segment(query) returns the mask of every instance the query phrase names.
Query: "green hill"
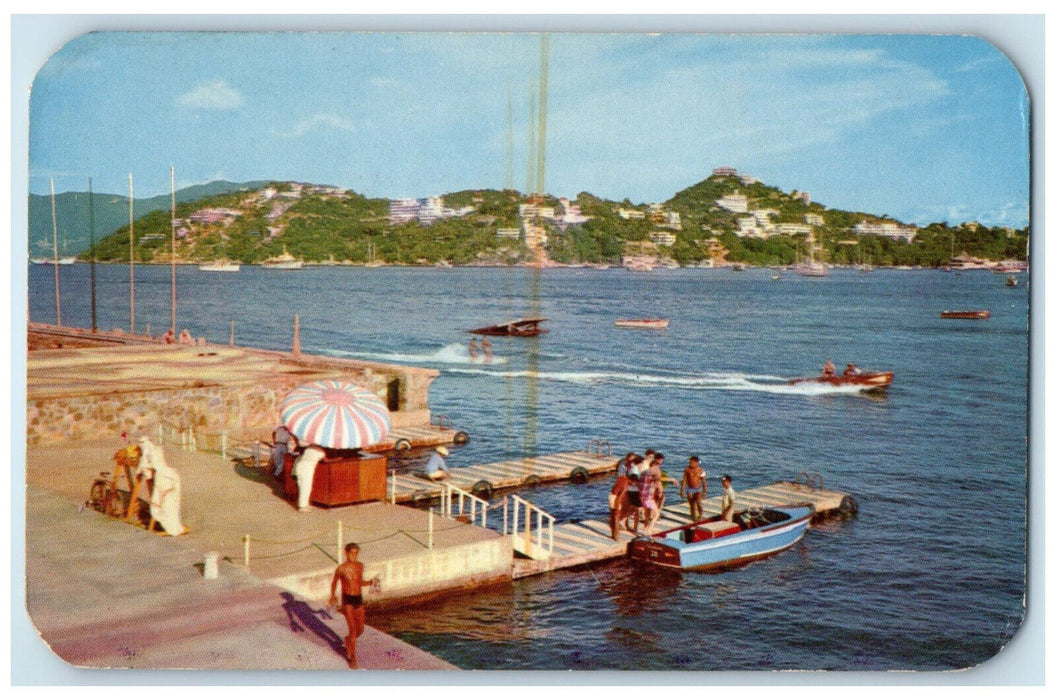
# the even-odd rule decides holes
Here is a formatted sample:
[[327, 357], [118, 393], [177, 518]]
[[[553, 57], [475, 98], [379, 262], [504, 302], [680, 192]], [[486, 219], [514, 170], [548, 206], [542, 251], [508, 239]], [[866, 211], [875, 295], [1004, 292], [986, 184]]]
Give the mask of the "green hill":
[[[55, 220], [59, 237], [60, 255], [77, 255], [87, 250], [90, 242], [90, 217], [89, 194], [85, 192], [64, 192], [55, 195]], [[31, 256], [53, 253], [53, 221], [50, 195], [30, 194], [28, 200], [28, 245]], [[129, 215], [128, 196], [95, 192], [90, 206], [93, 211], [95, 236], [97, 241], [128, 225]], [[191, 202], [219, 194], [255, 189], [265, 183], [261, 182], [234, 183], [223, 181], [216, 181], [201, 185], [195, 185], [176, 191], [176, 202]], [[134, 216], [140, 217], [157, 210], [168, 211], [171, 207], [171, 195], [159, 195], [150, 198], [136, 199], [134, 205]]]
[[[877, 265], [944, 265], [961, 253], [992, 259], [1025, 259], [1029, 231], [1009, 231], [967, 223], [951, 226], [944, 222], [915, 230], [912, 242], [858, 231], [858, 224], [902, 226], [888, 217], [829, 209], [798, 192], [787, 193], [762, 183], [732, 175], [713, 175], [661, 203], [646, 205], [606, 200], [582, 191], [567, 207], [549, 195], [536, 204], [551, 218], [532, 220], [545, 230], [547, 258], [560, 263], [619, 263], [626, 253], [650, 254], [689, 266], [719, 255], [729, 261], [760, 265], [786, 265], [805, 254], [811, 236], [826, 262], [849, 264], [864, 261]], [[405, 265], [421, 265], [447, 261], [457, 265], [522, 263], [534, 258], [524, 240], [520, 208], [530, 200], [515, 190], [463, 190], [429, 202], [410, 220], [393, 222], [392, 202], [329, 186], [287, 182], [221, 183], [177, 192], [177, 262], [202, 262], [223, 257], [252, 264], [286, 252], [309, 263], [364, 263], [372, 261]], [[135, 254], [139, 262], [169, 262], [172, 226], [168, 196], [136, 201]], [[127, 198], [111, 195], [95, 195], [97, 260], [120, 262], [127, 260], [129, 248]], [[66, 193], [60, 218], [83, 222], [60, 231], [71, 252], [84, 250], [87, 239], [87, 194]], [[30, 201], [31, 212], [46, 205], [47, 234], [30, 240], [50, 240], [50, 203], [45, 196]], [[577, 212], [588, 219], [568, 224], [560, 216]], [[751, 237], [743, 227], [754, 219], [761, 232]], [[747, 209], [753, 216], [729, 209]]]

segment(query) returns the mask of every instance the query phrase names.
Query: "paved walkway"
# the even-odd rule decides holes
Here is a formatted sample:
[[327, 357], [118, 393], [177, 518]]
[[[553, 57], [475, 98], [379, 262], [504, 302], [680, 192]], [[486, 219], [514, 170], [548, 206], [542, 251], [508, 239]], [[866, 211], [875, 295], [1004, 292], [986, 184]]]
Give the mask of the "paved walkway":
[[[243, 472], [214, 455], [165, 449], [170, 465], [180, 470], [184, 485], [184, 520], [193, 532], [180, 538], [162, 537], [82, 507], [94, 474], [111, 467], [110, 456], [122, 444], [106, 440], [91, 444], [31, 449], [27, 457], [26, 542], [27, 609], [41, 636], [57, 655], [76, 666], [99, 668], [284, 669], [347, 669], [341, 645], [347, 629], [343, 617], [315, 601], [306, 601], [263, 581], [291, 566], [333, 566], [332, 555], [313, 546], [304, 555], [312, 560], [281, 558], [249, 569], [221, 558], [218, 579], [203, 578], [203, 552], [213, 550], [228, 556], [241, 550], [239, 531], [260, 527], [277, 536], [307, 525], [330, 533], [337, 518], [343, 520], [349, 533], [394, 529], [392, 507], [383, 504], [302, 514], [287, 506], [259, 474]], [[453, 670], [452, 665], [368, 626], [358, 645], [360, 668], [384, 670]], [[387, 550], [422, 546], [404, 537], [391, 537], [362, 547], [365, 562]], [[477, 528], [451, 530], [449, 537], [475, 537]]]

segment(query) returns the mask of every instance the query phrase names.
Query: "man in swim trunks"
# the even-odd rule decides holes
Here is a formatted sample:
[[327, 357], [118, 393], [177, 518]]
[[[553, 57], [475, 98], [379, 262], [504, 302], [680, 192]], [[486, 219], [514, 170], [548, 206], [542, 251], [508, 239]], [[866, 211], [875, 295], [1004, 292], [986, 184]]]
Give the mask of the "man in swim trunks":
[[[346, 657], [350, 668], [358, 668], [356, 660], [356, 639], [363, 634], [365, 626], [365, 613], [362, 596], [363, 574], [363, 564], [357, 560], [360, 547], [355, 543], [347, 543], [344, 548], [346, 561], [336, 568], [331, 586], [330, 606], [337, 603], [336, 591], [339, 581], [341, 585], [341, 604], [337, 608], [345, 617], [349, 632], [345, 639]], [[371, 585], [378, 585], [380, 579], [376, 576], [370, 581]]]
[[699, 458], [696, 454], [689, 457], [689, 463], [684, 472], [680, 487], [680, 496], [688, 501], [691, 520], [697, 522], [703, 519], [702, 501], [706, 496], [706, 472], [700, 467]]

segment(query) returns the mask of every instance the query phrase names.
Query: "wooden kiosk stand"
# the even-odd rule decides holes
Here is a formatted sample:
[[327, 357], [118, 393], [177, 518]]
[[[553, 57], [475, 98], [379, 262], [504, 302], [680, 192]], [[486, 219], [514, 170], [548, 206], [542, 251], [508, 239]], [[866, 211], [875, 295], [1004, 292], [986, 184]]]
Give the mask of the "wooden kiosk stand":
[[[382, 455], [354, 450], [338, 450], [326, 449], [326, 456], [318, 464], [315, 470], [310, 501], [323, 506], [337, 506], [369, 501], [383, 501], [386, 494], [386, 481], [387, 459]], [[292, 455], [287, 454], [284, 462], [283, 477], [284, 493], [287, 499], [296, 502], [298, 494], [298, 485], [291, 472], [295, 459]]]

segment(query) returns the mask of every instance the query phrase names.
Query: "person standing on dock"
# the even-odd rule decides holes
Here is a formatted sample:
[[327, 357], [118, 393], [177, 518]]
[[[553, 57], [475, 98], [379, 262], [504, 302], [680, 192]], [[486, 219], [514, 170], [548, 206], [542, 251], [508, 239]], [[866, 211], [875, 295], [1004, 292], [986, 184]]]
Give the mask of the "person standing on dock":
[[688, 501], [690, 516], [692, 522], [703, 520], [702, 502], [706, 495], [706, 472], [701, 468], [698, 455], [691, 455], [687, 466], [684, 471], [680, 486], [680, 496]]
[[620, 529], [620, 521], [624, 518], [629, 505], [627, 494], [630, 481], [628, 474], [629, 465], [638, 456], [632, 452], [628, 452], [624, 459], [619, 462], [617, 466], [616, 479], [610, 491], [608, 499], [610, 512], [609, 517], [611, 536], [613, 540], [617, 540]]
[[721, 519], [732, 522], [733, 518], [736, 497], [736, 493], [733, 488], [730, 476], [727, 474], [722, 477], [722, 482], [723, 492], [721, 500]]
[[[344, 546], [345, 561], [336, 568], [331, 585], [330, 605], [337, 605], [337, 587], [340, 582], [341, 594], [340, 604], [336, 609], [345, 617], [348, 628], [348, 635], [345, 639], [346, 658], [350, 668], [358, 668], [356, 657], [356, 639], [362, 635], [365, 628], [365, 612], [362, 593], [364, 566], [357, 560], [360, 548], [358, 544], [350, 542]], [[376, 576], [370, 582], [372, 586], [378, 586], [381, 580]]]
[[660, 467], [663, 461], [663, 455], [655, 452], [647, 470], [640, 475], [639, 488], [641, 505], [645, 512], [645, 521], [644, 525], [646, 535], [651, 535], [653, 526], [659, 518], [663, 488], [662, 477]]
[[308, 445], [293, 465], [293, 474], [298, 486], [298, 511], [310, 511], [310, 498], [314, 480], [314, 475], [317, 464], [325, 457], [325, 451], [322, 447], [315, 445]]
[[425, 474], [427, 478], [434, 481], [438, 481], [446, 478], [450, 475], [447, 468], [445, 457], [449, 455], [449, 450], [442, 445], [435, 448], [434, 452], [430, 456], [425, 468]]
[[284, 469], [285, 456], [290, 453], [289, 446], [289, 442], [296, 439], [285, 426], [281, 424], [275, 428], [272, 435], [273, 441], [272, 457], [273, 475], [277, 478], [281, 477]]

